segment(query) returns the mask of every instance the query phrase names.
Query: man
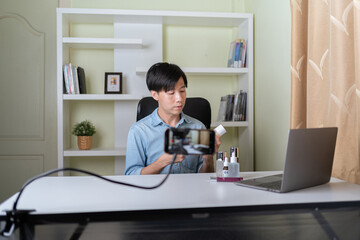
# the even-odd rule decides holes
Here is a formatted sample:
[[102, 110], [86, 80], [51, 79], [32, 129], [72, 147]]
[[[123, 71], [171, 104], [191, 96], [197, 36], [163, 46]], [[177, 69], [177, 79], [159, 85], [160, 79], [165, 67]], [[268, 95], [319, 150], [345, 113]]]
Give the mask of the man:
[[[185, 105], [186, 97], [187, 78], [184, 72], [175, 64], [163, 63], [156, 63], [148, 71], [146, 77], [147, 86], [150, 91], [151, 95], [158, 103], [159, 107], [153, 111], [153, 113], [137, 122], [131, 127], [128, 135], [127, 146], [125, 175], [136, 174], [151, 174], [168, 173], [173, 156], [164, 152], [164, 133], [166, 129], [171, 127], [178, 128], [204, 129], [205, 125], [198, 120], [186, 115], [182, 111]], [[172, 169], [172, 173], [214, 172], [213, 159], [212, 155], [192, 156], [177, 155], [174, 165]], [[221, 143], [219, 137], [216, 137], [215, 152]]]

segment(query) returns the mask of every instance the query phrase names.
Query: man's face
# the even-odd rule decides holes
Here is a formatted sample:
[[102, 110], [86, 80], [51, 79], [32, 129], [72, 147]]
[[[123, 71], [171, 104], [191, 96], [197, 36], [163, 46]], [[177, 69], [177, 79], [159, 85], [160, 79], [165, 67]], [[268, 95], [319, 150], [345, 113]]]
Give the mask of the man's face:
[[170, 90], [166, 92], [163, 90], [159, 91], [161, 92], [151, 91], [151, 93], [154, 99], [158, 101], [159, 106], [159, 110], [161, 114], [172, 115], [178, 115], [181, 113], [186, 101], [186, 89], [183, 78], [181, 76], [174, 89]]

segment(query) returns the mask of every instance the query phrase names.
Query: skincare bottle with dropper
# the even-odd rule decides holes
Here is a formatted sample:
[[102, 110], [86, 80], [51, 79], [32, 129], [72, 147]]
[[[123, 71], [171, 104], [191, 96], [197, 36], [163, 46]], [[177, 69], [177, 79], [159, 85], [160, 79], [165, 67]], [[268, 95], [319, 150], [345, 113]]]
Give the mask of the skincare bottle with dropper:
[[227, 157], [225, 157], [224, 165], [223, 170], [223, 177], [229, 177], [229, 161]]

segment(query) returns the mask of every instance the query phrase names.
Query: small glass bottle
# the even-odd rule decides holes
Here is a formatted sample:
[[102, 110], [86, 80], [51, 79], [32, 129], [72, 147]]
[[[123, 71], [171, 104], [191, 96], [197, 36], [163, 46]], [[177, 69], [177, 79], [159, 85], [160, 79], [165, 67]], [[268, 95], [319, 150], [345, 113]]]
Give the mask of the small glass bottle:
[[226, 156], [226, 152], [217, 152], [216, 163], [216, 176], [218, 177], [222, 177], [223, 173], [224, 161], [223, 163], [224, 157], [225, 154]]
[[227, 157], [225, 157], [224, 165], [223, 170], [223, 177], [229, 177], [229, 169], [228, 165], [229, 167], [229, 162]]

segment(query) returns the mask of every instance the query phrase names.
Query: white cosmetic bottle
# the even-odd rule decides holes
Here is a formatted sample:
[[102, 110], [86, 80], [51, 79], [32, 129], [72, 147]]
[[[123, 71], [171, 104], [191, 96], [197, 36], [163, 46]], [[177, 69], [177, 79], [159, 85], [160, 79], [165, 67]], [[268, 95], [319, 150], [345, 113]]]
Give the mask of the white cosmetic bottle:
[[226, 157], [226, 153], [222, 152], [218, 152], [217, 154], [216, 167], [216, 176], [218, 177], [222, 177], [223, 175], [223, 171], [224, 163], [223, 158], [224, 160], [224, 153]]
[[239, 163], [237, 161], [237, 157], [235, 156], [235, 152], [233, 151], [230, 158], [229, 169], [229, 177], [238, 177], [240, 176], [239, 171]]
[[226, 132], [225, 128], [221, 125], [217, 126], [214, 130], [216, 134], [216, 135], [221, 136], [226, 133]]

